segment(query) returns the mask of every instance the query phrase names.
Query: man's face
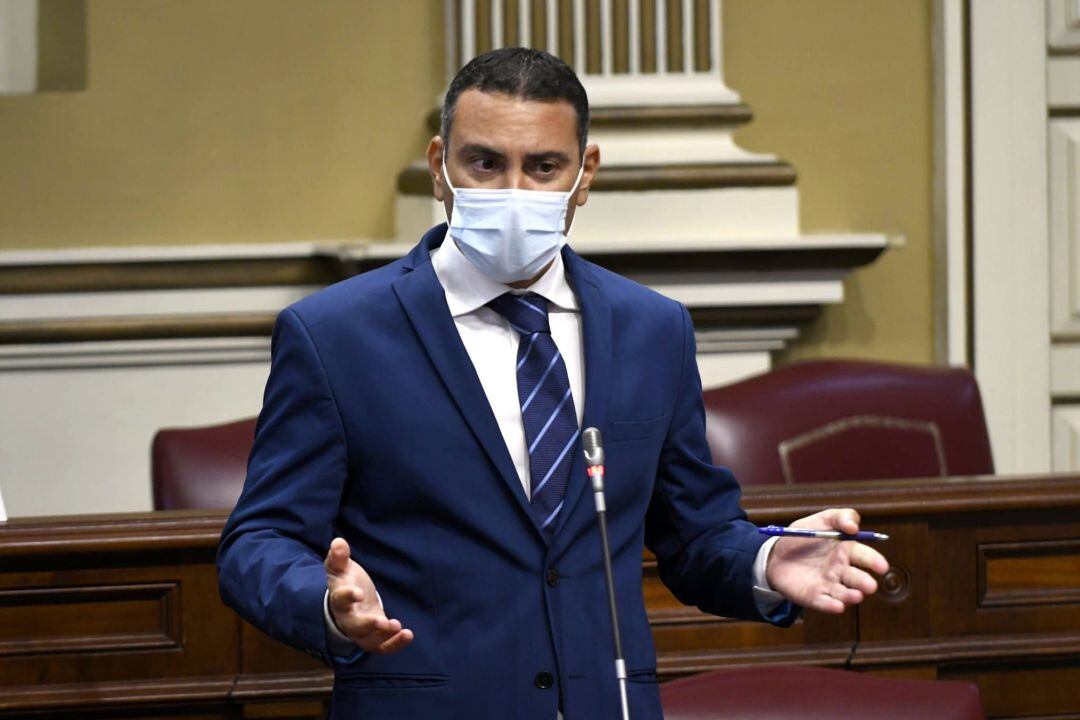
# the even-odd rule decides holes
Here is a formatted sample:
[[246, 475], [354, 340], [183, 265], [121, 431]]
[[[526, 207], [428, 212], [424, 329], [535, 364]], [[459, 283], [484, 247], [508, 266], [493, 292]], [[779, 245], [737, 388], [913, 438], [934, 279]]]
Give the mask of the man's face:
[[[451, 129], [445, 169], [442, 164], [443, 140], [437, 136], [430, 142], [427, 155], [434, 185], [434, 197], [444, 203], [448, 217], [452, 214], [453, 196], [444, 180], [444, 173], [449, 173], [451, 184], [461, 188], [508, 188], [565, 192], [571, 189], [581, 167], [576, 112], [570, 102], [523, 100], [504, 93], [489, 93], [469, 88], [458, 97]], [[565, 231], [569, 228], [576, 206], [585, 204], [592, 179], [599, 165], [599, 150], [591, 144], [585, 151], [585, 167], [576, 197], [570, 197]]]

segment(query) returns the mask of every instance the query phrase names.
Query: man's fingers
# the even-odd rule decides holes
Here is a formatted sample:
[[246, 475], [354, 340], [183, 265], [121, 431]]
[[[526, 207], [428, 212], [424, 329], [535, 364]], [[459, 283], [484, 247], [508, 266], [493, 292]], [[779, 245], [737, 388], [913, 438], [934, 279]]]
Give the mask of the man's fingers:
[[851, 606], [861, 603], [864, 599], [864, 594], [858, 590], [843, 586], [838, 586], [831, 595], [845, 606]]
[[822, 594], [812, 601], [811, 607], [817, 611], [829, 614], [840, 614], [844, 612], [845, 606], [843, 602], [831, 596]]
[[851, 508], [845, 508], [841, 509], [832, 509], [828, 510], [823, 513], [825, 520], [835, 529], [848, 534], [854, 534], [859, 531], [859, 526], [861, 519], [859, 513], [855, 510]]
[[330, 592], [329, 599], [331, 609], [339, 613], [345, 613], [349, 611], [354, 604], [363, 602], [365, 596], [363, 590], [354, 586], [346, 586], [336, 588]]
[[855, 567], [851, 566], [844, 571], [842, 578], [843, 586], [860, 591], [864, 595], [870, 595], [877, 591], [877, 583], [875, 579], [867, 573]]
[[403, 648], [411, 642], [413, 638], [413, 634], [411, 630], [405, 629], [401, 629], [391, 637], [377, 646], [376, 651], [385, 654], [393, 653]]
[[849, 557], [852, 565], [883, 575], [889, 568], [889, 562], [880, 552], [873, 548], [860, 543], [851, 543], [852, 546]]
[[327, 572], [337, 575], [343, 574], [347, 571], [350, 554], [350, 549], [348, 543], [343, 538], [337, 537], [332, 542], [324, 563]]
[[412, 641], [413, 635], [412, 631], [403, 628], [400, 620], [368, 615], [359, 618], [355, 618], [348, 629], [348, 633], [351, 639], [364, 650], [385, 654], [395, 652], [404, 647]]
[[365, 640], [374, 635], [381, 634], [385, 637], [376, 640], [379, 642], [398, 632], [402, 627], [400, 621], [393, 619], [388, 619], [382, 616], [370, 614], [364, 614], [354, 619], [349, 625], [349, 634], [361, 640]]

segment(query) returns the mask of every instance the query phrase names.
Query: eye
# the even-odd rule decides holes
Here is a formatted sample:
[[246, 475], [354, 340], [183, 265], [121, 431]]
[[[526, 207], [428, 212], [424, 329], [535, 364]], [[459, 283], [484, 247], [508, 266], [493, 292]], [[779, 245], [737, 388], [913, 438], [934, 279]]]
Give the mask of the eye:
[[496, 168], [496, 163], [493, 157], [479, 157], [472, 159], [471, 164], [472, 169], [481, 172], [490, 172]]
[[558, 168], [557, 164], [551, 161], [542, 161], [536, 165], [535, 169], [537, 174], [543, 176], [550, 176], [557, 172]]

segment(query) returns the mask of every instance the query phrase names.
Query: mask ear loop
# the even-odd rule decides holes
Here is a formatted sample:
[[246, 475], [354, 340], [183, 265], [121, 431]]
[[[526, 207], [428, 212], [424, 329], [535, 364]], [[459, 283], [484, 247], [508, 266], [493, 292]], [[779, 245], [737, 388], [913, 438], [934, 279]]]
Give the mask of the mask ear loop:
[[442, 156], [442, 164], [443, 180], [453, 195], [456, 195], [456, 190], [450, 180], [449, 175], [446, 158], [446, 152], [445, 147]]
[[[442, 156], [442, 165], [443, 181], [450, 190], [452, 195], [456, 198], [456, 190], [450, 180], [446, 159], [446, 155], [445, 144]], [[445, 206], [444, 207], [444, 214], [446, 217], [446, 221], [448, 226], [451, 224], [452, 220], [451, 214], [446, 213]]]
[[571, 195], [576, 195], [576, 193], [579, 188], [580, 183], [583, 177], [584, 167], [584, 155], [582, 155], [580, 168], [577, 177], [573, 186], [568, 192]]
[[[576, 200], [576, 194], [583, 176], [584, 168], [584, 155], [582, 153], [580, 169], [574, 184], [568, 192], [567, 203], [567, 213], [569, 213], [569, 203]], [[572, 230], [574, 220], [571, 220], [570, 226], [566, 228], [564, 219], [563, 241], [564, 245]], [[576, 220], [576, 211], [574, 217]]]

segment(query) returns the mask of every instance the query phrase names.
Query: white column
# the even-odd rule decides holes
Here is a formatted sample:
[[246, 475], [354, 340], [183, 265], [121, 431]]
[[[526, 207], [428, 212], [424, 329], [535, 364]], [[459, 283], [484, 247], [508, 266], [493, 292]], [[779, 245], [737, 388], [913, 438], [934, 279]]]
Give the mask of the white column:
[[532, 46], [531, 20], [531, 4], [529, 0], [519, 0], [518, 17], [519, 17], [518, 46], [524, 47], [528, 47]]
[[547, 52], [556, 56], [559, 52], [559, 25], [558, 4], [557, 0], [547, 0], [545, 9]]
[[503, 27], [504, 23], [503, 14], [503, 4], [504, 0], [491, 0], [491, 32], [492, 48], [497, 49], [504, 47], [504, 38]]
[[693, 0], [683, 0], [682, 7], [682, 38], [683, 72], [688, 75], [694, 73], [694, 5]]
[[[694, 0], [654, 0], [654, 31], [656, 59], [656, 73], [642, 73], [642, 5], [640, 0], [627, 0], [626, 5], [616, 6], [613, 0], [597, 0], [600, 30], [598, 40], [592, 41], [586, 27], [587, 0], [572, 0], [572, 49], [565, 58], [575, 69], [596, 107], [734, 104], [741, 102], [739, 95], [724, 84], [721, 72], [721, 0], [709, 0], [709, 13], [708, 48], [695, 48], [698, 31]], [[478, 45], [477, 0], [444, 0], [453, 10], [448, 16], [458, 21], [446, 23], [449, 76], [475, 55]], [[545, 0], [543, 21], [546, 39], [542, 47], [553, 54], [561, 54], [561, 3], [557, 0]], [[666, 20], [670, 2], [680, 3], [681, 20], [676, 43], [684, 47], [683, 62], [674, 68], [667, 61], [669, 24]], [[536, 48], [539, 40], [532, 27], [533, 1], [518, 0], [518, 45]], [[493, 26], [490, 32], [493, 47], [505, 46], [504, 27], [508, 0], [491, 0], [490, 11]], [[615, 48], [625, 39], [629, 59], [625, 69], [615, 67]], [[708, 71], [697, 72], [695, 49], [706, 50], [711, 64]], [[626, 29], [617, 29], [616, 7], [626, 7]], [[587, 73], [589, 53], [597, 53], [600, 59], [599, 68]]]
[[613, 34], [612, 11], [612, 0], [601, 0], [600, 8], [601, 38], [602, 64], [602, 74], [606, 76], [612, 74], [613, 70]]
[[710, 44], [711, 59], [710, 64], [710, 73], [714, 75], [718, 78], [722, 76], [722, 62], [721, 5], [720, 0], [710, 0], [709, 9]]
[[447, 84], [453, 78], [463, 61], [458, 54], [458, 43], [460, 31], [457, 24], [453, 2], [446, 0], [444, 4], [445, 44], [445, 71]]
[[461, 0], [461, 25], [460, 29], [462, 50], [461, 65], [463, 65], [475, 56], [476, 52], [475, 31], [475, 0]]
[[667, 5], [666, 0], [655, 0], [655, 40], [656, 62], [656, 73], [662, 74], [667, 72]]
[[629, 0], [628, 9], [628, 41], [629, 73], [637, 76], [640, 72], [641, 59], [640, 40], [640, 0]]
[[584, 75], [587, 64], [585, 34], [585, 24], [586, 20], [585, 5], [585, 0], [574, 0], [573, 11], [574, 62], [574, 68], [578, 75]]

